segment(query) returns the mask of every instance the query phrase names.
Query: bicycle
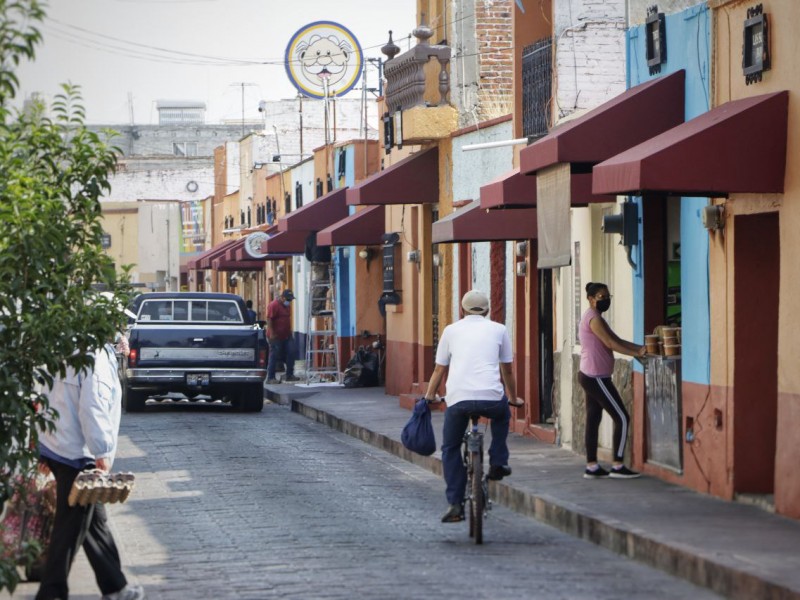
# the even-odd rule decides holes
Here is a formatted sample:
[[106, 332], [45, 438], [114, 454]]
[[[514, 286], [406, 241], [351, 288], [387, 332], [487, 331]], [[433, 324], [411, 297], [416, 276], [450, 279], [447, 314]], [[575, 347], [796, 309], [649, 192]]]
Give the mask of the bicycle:
[[480, 414], [469, 414], [471, 425], [465, 433], [463, 441], [463, 459], [467, 472], [467, 479], [465, 499], [465, 509], [469, 505], [469, 534], [476, 544], [483, 544], [483, 520], [491, 509], [492, 503], [488, 491], [488, 473], [484, 473], [484, 459], [483, 448], [484, 434], [479, 428]]

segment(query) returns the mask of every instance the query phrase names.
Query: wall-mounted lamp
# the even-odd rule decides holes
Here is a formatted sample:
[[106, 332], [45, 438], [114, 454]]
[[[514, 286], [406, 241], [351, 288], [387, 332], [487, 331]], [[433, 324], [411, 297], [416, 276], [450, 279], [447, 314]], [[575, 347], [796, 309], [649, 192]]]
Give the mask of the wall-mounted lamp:
[[528, 241], [520, 241], [515, 243], [515, 253], [517, 257], [523, 257], [527, 256], [528, 248]]
[[516, 262], [516, 275], [519, 277], [523, 277], [527, 276], [527, 263], [526, 261]]
[[667, 61], [667, 51], [666, 22], [664, 13], [659, 13], [656, 4], [647, 9], [647, 16], [645, 24], [646, 39], [645, 40], [645, 53], [650, 75], [654, 75], [661, 72], [661, 66]]
[[358, 252], [358, 257], [365, 261], [367, 271], [369, 271], [370, 262], [374, 257], [374, 252], [370, 247], [365, 247]]
[[724, 207], [721, 205], [709, 205], [704, 207], [701, 214], [701, 218], [703, 226], [710, 231], [717, 231], [724, 228]]
[[441, 267], [443, 262], [442, 255], [437, 252], [433, 254], [432, 259], [433, 266], [437, 268]]
[[212, 280], [211, 276], [209, 275], [208, 274], [205, 278], [205, 282], [208, 284], [210, 284]]
[[360, 250], [358, 254], [360, 258], [368, 262], [370, 261], [373, 256], [373, 252], [370, 248], [366, 247], [361, 250]]
[[635, 202], [629, 200], [621, 204], [621, 213], [613, 215], [604, 215], [601, 230], [606, 234], [621, 234], [620, 244], [626, 247], [627, 253], [627, 259], [632, 268], [637, 268], [632, 258], [632, 247], [639, 243], [639, 230], [638, 207]]
[[743, 31], [742, 66], [747, 85], [762, 82], [763, 72], [771, 69], [770, 46], [770, 33], [767, 15], [764, 11], [762, 3], [747, 9], [747, 19], [744, 23]]

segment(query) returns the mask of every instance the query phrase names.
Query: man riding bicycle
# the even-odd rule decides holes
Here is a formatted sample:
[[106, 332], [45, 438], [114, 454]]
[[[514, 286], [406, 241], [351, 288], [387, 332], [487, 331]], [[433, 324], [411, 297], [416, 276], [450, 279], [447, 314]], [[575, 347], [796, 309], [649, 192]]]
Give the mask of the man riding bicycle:
[[469, 422], [469, 414], [476, 414], [491, 419], [492, 440], [489, 450], [489, 479], [499, 480], [512, 473], [508, 463], [509, 452], [507, 445], [510, 417], [509, 405], [522, 406], [522, 402], [517, 403], [515, 382], [512, 375], [513, 354], [509, 335], [505, 326], [485, 318], [489, 310], [489, 298], [480, 290], [471, 290], [462, 297], [463, 318], [447, 326], [441, 335], [435, 359], [435, 369], [430, 379], [425, 398], [432, 401], [443, 378], [447, 372], [446, 391], [446, 408], [443, 432], [442, 459], [449, 508], [442, 518], [444, 523], [464, 521], [464, 500], [467, 475], [460, 451], [462, 440]]

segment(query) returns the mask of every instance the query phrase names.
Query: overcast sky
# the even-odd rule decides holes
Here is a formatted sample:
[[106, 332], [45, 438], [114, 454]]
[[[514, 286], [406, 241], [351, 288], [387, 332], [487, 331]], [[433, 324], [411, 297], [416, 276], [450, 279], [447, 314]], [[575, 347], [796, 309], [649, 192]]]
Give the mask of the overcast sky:
[[[328, 20], [340, 23], [355, 35], [362, 47], [365, 58], [382, 57], [379, 47], [386, 43], [389, 29], [394, 30], [394, 38], [404, 51], [407, 47], [406, 39], [415, 25], [415, 0], [380, 2], [371, 0], [155, 0], [50, 0], [48, 18], [42, 27], [45, 42], [38, 48], [35, 62], [20, 67], [21, 99], [37, 91], [49, 99], [59, 91], [59, 84], [68, 81], [81, 85], [89, 123], [126, 124], [132, 120], [128, 97], [131, 92], [134, 122], [142, 124], [157, 123], [156, 100], [193, 100], [207, 103], [206, 123], [241, 118], [243, 92], [246, 118], [258, 119], [258, 101], [296, 97], [297, 92], [288, 79], [283, 62], [287, 43], [296, 31], [312, 21]], [[368, 71], [368, 86], [376, 87], [377, 71], [373, 68]], [[355, 89], [347, 97], [360, 97]]]

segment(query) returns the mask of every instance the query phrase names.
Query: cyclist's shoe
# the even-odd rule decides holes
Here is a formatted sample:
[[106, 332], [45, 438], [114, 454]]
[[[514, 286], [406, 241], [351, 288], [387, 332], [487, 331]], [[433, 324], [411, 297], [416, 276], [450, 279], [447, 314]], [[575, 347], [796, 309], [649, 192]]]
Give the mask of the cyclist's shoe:
[[464, 508], [462, 504], [451, 504], [448, 510], [442, 517], [441, 521], [444, 523], [449, 523], [460, 522], [464, 520]]
[[510, 476], [512, 472], [511, 468], [507, 465], [492, 465], [489, 469], [488, 475], [487, 476], [489, 480], [493, 480], [497, 481], [502, 480], [505, 476]]
[[586, 479], [597, 479], [606, 478], [609, 476], [609, 472], [602, 467], [597, 465], [595, 469], [593, 470], [587, 467], [584, 473], [583, 477]]
[[619, 467], [613, 467], [609, 473], [609, 478], [629, 479], [636, 478], [640, 477], [640, 473], [633, 471], [623, 465]]

